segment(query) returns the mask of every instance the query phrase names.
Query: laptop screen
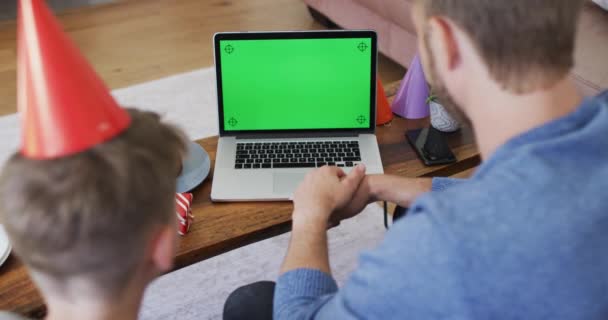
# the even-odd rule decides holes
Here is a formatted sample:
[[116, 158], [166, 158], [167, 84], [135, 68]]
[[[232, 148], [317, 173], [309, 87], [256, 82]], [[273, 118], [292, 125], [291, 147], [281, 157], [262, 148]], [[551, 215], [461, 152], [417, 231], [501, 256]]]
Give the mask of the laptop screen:
[[375, 42], [372, 48], [372, 36], [366, 37], [334, 38], [268, 39], [231, 39], [219, 40], [216, 44], [220, 57], [218, 67], [220, 102], [221, 123], [225, 132], [287, 131], [310, 130], [338, 130], [368, 129], [372, 127], [375, 95]]

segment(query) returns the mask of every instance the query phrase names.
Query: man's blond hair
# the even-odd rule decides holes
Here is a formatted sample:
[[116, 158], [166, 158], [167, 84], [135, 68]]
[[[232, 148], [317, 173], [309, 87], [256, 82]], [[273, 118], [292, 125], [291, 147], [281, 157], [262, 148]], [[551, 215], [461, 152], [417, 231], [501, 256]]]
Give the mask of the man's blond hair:
[[[584, 0], [512, 0], [508, 1], [494, 0], [416, 0], [422, 7], [426, 17], [437, 16], [447, 17], [466, 31], [476, 46], [479, 53], [489, 69], [492, 77], [506, 88], [518, 92], [533, 90], [538, 86], [552, 85], [551, 81], [557, 81], [567, 74], [574, 64], [574, 53], [577, 25]], [[548, 84], [546, 79], [552, 79]]]

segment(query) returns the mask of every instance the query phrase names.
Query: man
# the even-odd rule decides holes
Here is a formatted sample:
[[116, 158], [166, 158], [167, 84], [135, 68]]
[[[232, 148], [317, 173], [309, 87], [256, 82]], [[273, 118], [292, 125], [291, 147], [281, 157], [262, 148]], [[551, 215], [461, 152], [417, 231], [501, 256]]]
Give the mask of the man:
[[[175, 189], [177, 176], [185, 150], [183, 135], [177, 129], [162, 123], [156, 114], [120, 108], [101, 81], [62, 31], [42, 0], [22, 0], [20, 4], [19, 21], [18, 96], [23, 135], [21, 150], [10, 158], [0, 176], [0, 219], [6, 228], [15, 251], [25, 265], [47, 304], [47, 319], [136, 319], [144, 290], [149, 282], [158, 275], [171, 269], [176, 247]], [[16, 315], [0, 313], [0, 319], [19, 319]]]
[[[431, 180], [376, 176], [364, 177], [364, 168], [358, 168], [347, 175], [337, 168], [323, 168], [310, 174], [295, 194], [291, 242], [274, 293], [274, 319], [608, 319], [608, 258], [605, 251], [608, 235], [608, 91], [584, 102], [568, 75], [572, 66], [577, 21], [583, 1], [569, 0], [500, 1], [478, 0], [417, 0], [413, 12], [422, 60], [429, 81], [445, 105], [454, 105], [453, 111], [469, 119], [474, 129], [483, 162], [472, 178], [465, 180], [437, 179]], [[331, 276], [328, 260], [326, 230], [329, 219], [343, 219], [353, 216], [369, 203], [378, 200], [387, 200], [409, 208], [407, 216], [396, 222], [378, 247], [362, 255], [357, 269], [340, 290]], [[251, 319], [269, 314], [259, 299], [271, 295], [273, 283], [258, 283], [238, 289], [226, 302], [225, 319], [234, 319], [248, 311]]]

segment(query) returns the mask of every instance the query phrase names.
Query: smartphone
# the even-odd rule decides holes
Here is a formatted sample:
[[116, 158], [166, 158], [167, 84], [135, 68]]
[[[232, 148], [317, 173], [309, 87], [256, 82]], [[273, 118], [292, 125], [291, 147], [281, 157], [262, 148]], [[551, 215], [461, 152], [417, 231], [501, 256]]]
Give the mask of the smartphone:
[[457, 160], [450, 148], [443, 133], [431, 126], [431, 127], [415, 130], [410, 130], [406, 132], [407, 140], [416, 151], [418, 155], [426, 166], [441, 165], [453, 163], [457, 161]]

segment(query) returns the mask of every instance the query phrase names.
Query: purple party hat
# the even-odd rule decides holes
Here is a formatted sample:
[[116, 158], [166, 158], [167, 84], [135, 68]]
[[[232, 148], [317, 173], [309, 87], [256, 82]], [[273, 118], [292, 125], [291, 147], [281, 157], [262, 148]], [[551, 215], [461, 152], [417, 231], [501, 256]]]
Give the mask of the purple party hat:
[[391, 108], [394, 113], [408, 119], [418, 119], [428, 117], [430, 112], [429, 106], [426, 101], [429, 95], [429, 89], [420, 59], [417, 54], [412, 61], [393, 102]]

